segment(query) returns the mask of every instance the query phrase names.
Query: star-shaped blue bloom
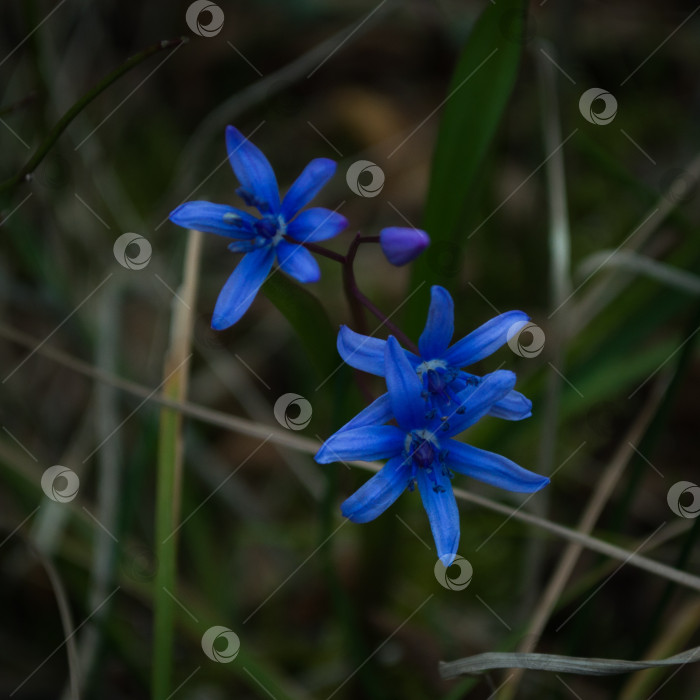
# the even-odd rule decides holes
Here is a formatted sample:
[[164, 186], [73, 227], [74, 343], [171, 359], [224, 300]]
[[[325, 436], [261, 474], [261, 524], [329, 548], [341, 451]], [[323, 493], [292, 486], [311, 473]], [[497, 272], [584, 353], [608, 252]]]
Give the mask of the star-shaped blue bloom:
[[[465, 337], [450, 346], [454, 331], [454, 303], [447, 289], [436, 285], [431, 288], [431, 301], [426, 324], [418, 342], [419, 356], [405, 349], [406, 357], [420, 379], [429, 408], [436, 415], [449, 413], [480, 386], [483, 378], [460, 369], [490, 355], [503, 345], [528, 322], [529, 317], [521, 311], [510, 311], [493, 318]], [[341, 326], [337, 341], [337, 348], [344, 361], [353, 367], [378, 376], [385, 376], [385, 340], [355, 333], [346, 326]], [[509, 420], [520, 420], [531, 416], [531, 401], [513, 389], [489, 408], [489, 415]], [[391, 404], [386, 393], [356, 417], [354, 425], [383, 423], [391, 417]]]
[[314, 257], [300, 244], [332, 238], [346, 228], [348, 223], [344, 216], [324, 208], [312, 208], [299, 213], [316, 195], [335, 173], [336, 163], [330, 159], [320, 158], [311, 160], [281, 201], [274, 171], [263, 153], [232, 126], [226, 128], [226, 144], [230, 163], [241, 185], [237, 192], [247, 205], [257, 208], [260, 218], [231, 206], [203, 201], [188, 202], [175, 209], [168, 217], [177, 225], [223, 236], [234, 240], [228, 247], [232, 252], [245, 254], [224, 286], [218, 298], [213, 315], [212, 327], [217, 330], [225, 329], [238, 321], [249, 307], [276, 260], [281, 269], [302, 283], [315, 282], [320, 279], [320, 269]]
[[341, 509], [344, 516], [357, 523], [370, 522], [392, 505], [405, 489], [417, 485], [429, 519], [439, 558], [444, 566], [449, 566], [456, 556], [460, 533], [458, 510], [451, 484], [452, 470], [498, 487], [517, 492], [534, 492], [549, 484], [549, 479], [522, 468], [507, 458], [452, 439], [489, 412], [493, 404], [508, 395], [515, 383], [515, 376], [511, 371], [500, 370], [484, 376], [478, 387], [446, 417], [427, 419], [423, 385], [409, 359], [394, 337], [390, 336], [384, 347], [384, 367], [391, 411], [398, 425], [347, 425], [328, 439], [315, 456], [316, 461], [322, 464], [345, 460], [372, 460], [389, 458], [383, 468], [342, 504]]

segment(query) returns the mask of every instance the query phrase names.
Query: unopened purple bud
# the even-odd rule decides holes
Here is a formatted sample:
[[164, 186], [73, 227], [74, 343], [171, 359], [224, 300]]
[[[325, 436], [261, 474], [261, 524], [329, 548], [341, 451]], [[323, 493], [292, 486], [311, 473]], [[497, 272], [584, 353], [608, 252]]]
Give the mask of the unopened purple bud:
[[404, 265], [418, 257], [431, 241], [426, 232], [419, 229], [399, 227], [390, 227], [380, 230], [380, 245], [385, 256], [392, 265], [399, 266]]

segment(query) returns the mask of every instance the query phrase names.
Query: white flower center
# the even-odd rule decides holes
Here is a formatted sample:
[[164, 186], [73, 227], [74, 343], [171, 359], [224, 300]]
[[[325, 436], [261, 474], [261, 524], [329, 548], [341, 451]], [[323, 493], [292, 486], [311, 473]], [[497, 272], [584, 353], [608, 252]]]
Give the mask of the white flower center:
[[431, 360], [425, 361], [416, 367], [416, 371], [419, 377], [422, 378], [423, 374], [430, 370], [446, 369], [448, 365], [444, 360], [438, 359]]

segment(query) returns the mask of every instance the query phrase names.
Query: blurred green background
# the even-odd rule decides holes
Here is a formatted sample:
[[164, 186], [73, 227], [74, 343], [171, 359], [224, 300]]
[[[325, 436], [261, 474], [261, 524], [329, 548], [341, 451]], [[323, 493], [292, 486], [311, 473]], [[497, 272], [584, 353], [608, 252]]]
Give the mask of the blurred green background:
[[[487, 418], [465, 438], [542, 473], [556, 472], [547, 491], [530, 501], [457, 477], [454, 485], [574, 529], [612, 463], [623, 469], [594, 524], [593, 536], [691, 573], [698, 573], [697, 518], [678, 516], [666, 500], [673, 483], [697, 481], [699, 279], [700, 92], [697, 79], [700, 15], [692, 2], [530, 2], [523, 32], [518, 2], [218, 2], [224, 25], [211, 36], [198, 36], [185, 21], [189, 3], [6, 0], [0, 10], [0, 181], [17, 174], [71, 105], [129, 57], [162, 40], [186, 35], [190, 42], [151, 55], [95, 98], [60, 135], [29, 180], [0, 188], [0, 358], [3, 376], [0, 393], [0, 696], [24, 699], [69, 697], [67, 628], [79, 656], [80, 698], [149, 698], [159, 546], [154, 531], [160, 408], [152, 393], [161, 384], [188, 233], [167, 221], [168, 212], [189, 198], [241, 205], [225, 155], [224, 126], [233, 123], [269, 156], [283, 191], [314, 156], [338, 160], [338, 173], [314, 203], [341, 211], [351, 228], [328, 245], [344, 253], [355, 231], [374, 236], [386, 225], [424, 226], [434, 242], [413, 268], [393, 269], [373, 246], [363, 246], [355, 269], [363, 292], [416, 338], [425, 320], [431, 283], [447, 286], [456, 301], [456, 338], [508, 308], [526, 310], [548, 338], [543, 352], [528, 359], [503, 348], [476, 369], [481, 373], [503, 366], [519, 373], [518, 388], [533, 399], [533, 417], [517, 425]], [[440, 680], [437, 661], [516, 648], [530, 633], [531, 616], [567, 543], [564, 539], [487, 508], [461, 502], [461, 553], [475, 570], [470, 586], [458, 592], [439, 585], [428, 522], [415, 492], [370, 525], [344, 524], [338, 505], [370, 475], [338, 464], [319, 467], [307, 453], [187, 416], [183, 422], [184, 472], [176, 590], [172, 698], [487, 698], [503, 691], [508, 672], [454, 681]], [[293, 285], [268, 284], [239, 325], [220, 334], [208, 328], [216, 297], [237, 260], [215, 236], [204, 236], [196, 303], [188, 401], [285, 432], [272, 415], [276, 398], [291, 391], [307, 398], [314, 411], [309, 426], [289, 436], [321, 441], [365, 405], [351, 373], [333, 352], [333, 332], [350, 318], [337, 264], [322, 258], [323, 280], [307, 288], [324, 306], [327, 319], [304, 307], [293, 328], [287, 317], [301, 302]], [[536, 650], [584, 657], [661, 658], [699, 643], [697, 592], [585, 549], [558, 601]], [[698, 671], [690, 665], [645, 675], [592, 678], [528, 672], [517, 689], [521, 698], [700, 698]], [[78, 496], [66, 503], [54, 503], [42, 492], [41, 475], [51, 465], [66, 465], [81, 478]], [[241, 641], [238, 657], [218, 664], [202, 652], [202, 634], [215, 624], [232, 630]], [[346, 183], [347, 168], [360, 159], [378, 164], [386, 178], [378, 196], [360, 197]], [[117, 263], [112, 244], [128, 231], [149, 241], [153, 257], [140, 271]], [[599, 125], [578, 102], [593, 87], [609, 92], [617, 106], [612, 121]], [[104, 382], [105, 374], [134, 382], [143, 393]], [[367, 385], [376, 397], [384, 387], [372, 378]]]

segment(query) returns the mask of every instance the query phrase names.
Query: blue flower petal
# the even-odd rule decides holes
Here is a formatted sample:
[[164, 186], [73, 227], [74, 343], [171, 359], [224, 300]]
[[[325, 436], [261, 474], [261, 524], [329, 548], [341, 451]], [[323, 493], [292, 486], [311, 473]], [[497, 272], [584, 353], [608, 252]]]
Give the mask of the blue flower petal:
[[259, 247], [258, 243], [256, 241], [246, 240], [236, 240], [229, 244], [227, 247], [228, 250], [234, 253], [247, 253], [252, 251]]
[[482, 381], [476, 389], [467, 391], [459, 395], [464, 412], [460, 414], [456, 409], [446, 417], [448, 428], [444, 433], [449, 437], [456, 435], [475, 423], [489, 412], [493, 404], [502, 399], [512, 390], [516, 380], [515, 374], [507, 370], [498, 370], [492, 373], [485, 375]]
[[280, 205], [278, 185], [272, 168], [268, 160], [260, 150], [233, 126], [226, 126], [226, 142], [229, 159], [232, 167], [242, 187], [242, 194], [247, 204], [254, 206], [263, 214], [270, 213], [275, 214], [279, 213]]
[[399, 425], [407, 430], [419, 429], [425, 426], [426, 405], [422, 397], [422, 383], [398, 342], [393, 336], [389, 336], [385, 349], [385, 370], [386, 382], [391, 401], [392, 409]]
[[256, 250], [245, 255], [225, 284], [219, 295], [213, 314], [212, 327], [216, 330], [222, 330], [231, 326], [239, 320], [252, 303], [258, 291], [270, 270], [274, 260], [274, 250], [268, 246]]
[[276, 247], [278, 263], [282, 270], [302, 283], [306, 283], [317, 282], [320, 278], [321, 274], [319, 266], [312, 254], [300, 245], [287, 242], [283, 240], [278, 243]]
[[449, 451], [446, 460], [448, 467], [455, 471], [494, 486], [511, 491], [528, 493], [538, 491], [549, 483], [548, 478], [525, 469], [503, 456], [474, 447], [470, 445], [453, 440], [449, 440], [442, 444]]
[[337, 348], [340, 355], [347, 364], [362, 371], [378, 376], [384, 376], [384, 354], [386, 341], [381, 339], [359, 334], [342, 325], [337, 338]]
[[451, 565], [457, 552], [460, 535], [459, 515], [453, 491], [449, 477], [438, 468], [426, 469], [422, 468], [415, 470], [418, 486], [425, 509], [429, 519], [439, 558], [445, 567]]
[[376, 425], [382, 425], [392, 419], [393, 415], [389, 394], [385, 393], [375, 400], [341, 428], [340, 430], [347, 430], [355, 428]]
[[419, 349], [422, 359], [427, 360], [439, 358], [447, 349], [454, 333], [454, 306], [452, 297], [447, 290], [440, 286], [436, 285], [431, 288], [431, 301], [425, 328], [419, 339]]
[[403, 227], [389, 227], [381, 230], [379, 235], [380, 241], [380, 246], [385, 257], [393, 266], [402, 266], [412, 261], [420, 255], [430, 243], [430, 239], [427, 233], [419, 229]]
[[509, 311], [490, 320], [452, 346], [442, 355], [442, 359], [452, 366], [461, 367], [474, 363], [490, 355], [507, 342], [509, 330], [513, 329], [512, 334], [521, 328], [530, 318], [522, 311]]
[[521, 393], [513, 390], [506, 395], [503, 399], [493, 404], [489, 411], [488, 415], [508, 420], [515, 421], [521, 420], [531, 416], [532, 402]]
[[[507, 420], [516, 421], [522, 420], [531, 416], [532, 402], [519, 392], [512, 390], [502, 399], [493, 404], [487, 415]], [[459, 396], [460, 402], [464, 403], [469, 396], [476, 391], [483, 378], [466, 372], [460, 371], [455, 379], [451, 382], [450, 386]]]
[[336, 236], [348, 226], [348, 222], [345, 217], [331, 210], [323, 208], [312, 208], [303, 212], [287, 225], [287, 232], [289, 236], [301, 242], [312, 242], [326, 240]]
[[281, 212], [285, 220], [289, 221], [307, 204], [312, 200], [335, 173], [337, 165], [333, 160], [318, 157], [310, 162], [291, 186], [282, 203]]
[[381, 470], [370, 479], [341, 505], [341, 511], [344, 516], [356, 523], [366, 523], [376, 518], [395, 502], [407, 487], [410, 477], [410, 465], [402, 463], [404, 459], [400, 456], [389, 460]]
[[186, 228], [233, 238], [249, 239], [255, 236], [252, 226], [258, 219], [245, 212], [238, 210], [231, 206], [203, 201], [191, 201], [181, 205], [170, 213], [169, 219], [178, 225]]
[[385, 425], [381, 426], [370, 426], [338, 431], [326, 440], [314, 458], [318, 463], [325, 464], [337, 461], [352, 460], [362, 460], [369, 461], [396, 456], [403, 450], [406, 433], [395, 426]]

